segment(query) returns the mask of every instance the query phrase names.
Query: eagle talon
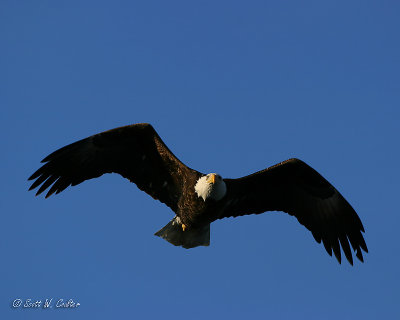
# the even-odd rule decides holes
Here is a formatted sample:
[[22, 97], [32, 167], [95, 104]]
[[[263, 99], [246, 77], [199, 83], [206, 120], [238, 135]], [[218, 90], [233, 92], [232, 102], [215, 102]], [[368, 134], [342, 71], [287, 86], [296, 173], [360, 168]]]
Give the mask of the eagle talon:
[[185, 231], [187, 228], [185, 224], [180, 225], [182, 226], [182, 230]]

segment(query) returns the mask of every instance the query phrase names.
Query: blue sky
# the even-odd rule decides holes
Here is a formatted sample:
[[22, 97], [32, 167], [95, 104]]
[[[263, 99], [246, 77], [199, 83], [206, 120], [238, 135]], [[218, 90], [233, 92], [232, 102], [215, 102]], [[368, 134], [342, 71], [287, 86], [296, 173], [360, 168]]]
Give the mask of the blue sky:
[[[0, 314], [9, 319], [107, 319], [112, 318], [152, 319], [257, 318], [284, 319], [356, 319], [398, 318], [400, 245], [397, 235], [400, 221], [398, 212], [400, 88], [399, 2], [393, 1], [4, 1], [0, 2], [0, 57], [1, 151], [1, 215], [0, 238], [1, 266]], [[298, 221], [282, 212], [217, 221], [211, 227], [211, 247], [188, 250], [175, 247], [152, 235], [173, 217], [172, 211], [117, 175], [107, 175], [72, 188], [46, 200], [27, 191], [29, 184], [26, 180], [39, 166], [40, 160], [56, 149], [77, 140], [108, 129], [137, 122], [151, 122], [171, 150], [186, 164], [202, 172], [218, 172], [224, 177], [240, 177], [292, 157], [300, 158], [315, 168], [339, 190], [358, 212], [366, 229], [365, 237], [370, 253], [365, 255], [365, 263], [339, 265]], [[16, 298], [36, 300], [70, 298], [82, 304], [75, 310], [12, 309], [11, 304]]]

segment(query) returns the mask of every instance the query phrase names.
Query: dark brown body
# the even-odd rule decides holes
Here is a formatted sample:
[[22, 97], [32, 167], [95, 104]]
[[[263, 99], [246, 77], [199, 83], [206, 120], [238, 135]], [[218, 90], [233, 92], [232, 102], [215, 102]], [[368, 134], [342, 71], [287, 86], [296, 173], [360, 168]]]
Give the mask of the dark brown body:
[[189, 228], [197, 228], [204, 225], [209, 224], [217, 219], [222, 213], [225, 207], [226, 202], [224, 197], [218, 201], [211, 199], [206, 199], [204, 202], [203, 198], [199, 197], [195, 191], [193, 183], [193, 188], [187, 188], [178, 203], [178, 209], [176, 213], [181, 219], [184, 224]]

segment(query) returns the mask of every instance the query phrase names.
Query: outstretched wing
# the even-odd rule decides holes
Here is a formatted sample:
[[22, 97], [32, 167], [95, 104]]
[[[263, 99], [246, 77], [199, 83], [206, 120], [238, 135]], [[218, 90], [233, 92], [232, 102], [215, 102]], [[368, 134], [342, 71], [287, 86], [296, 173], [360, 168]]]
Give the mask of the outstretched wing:
[[284, 211], [296, 217], [300, 223], [309, 229], [318, 243], [322, 241], [327, 252], [332, 256], [332, 249], [340, 264], [341, 258], [340, 244], [349, 262], [353, 264], [352, 255], [348, 240], [359, 259], [363, 261], [362, 250], [368, 252], [362, 233], [364, 229], [360, 219], [355, 211], [339, 192], [325, 179], [316, 171], [299, 159], [290, 159], [259, 172], [237, 179], [223, 179], [226, 183], [228, 192], [227, 207], [224, 213], [220, 218], [233, 216], [233, 217], [250, 214], [257, 214], [267, 211]]
[[38, 195], [51, 186], [45, 198], [55, 193], [59, 193], [69, 186], [74, 186], [86, 180], [98, 177], [106, 173], [117, 173], [133, 182], [142, 190], [169, 206], [172, 210], [176, 211], [177, 203], [186, 178], [191, 175], [198, 175], [197, 171], [190, 169], [177, 159], [164, 143], [150, 124], [135, 124], [106, 131], [68, 145], [54, 152], [41, 161], [46, 163], [32, 175], [29, 180], [36, 179], [29, 190], [33, 189], [41, 185], [36, 195]]

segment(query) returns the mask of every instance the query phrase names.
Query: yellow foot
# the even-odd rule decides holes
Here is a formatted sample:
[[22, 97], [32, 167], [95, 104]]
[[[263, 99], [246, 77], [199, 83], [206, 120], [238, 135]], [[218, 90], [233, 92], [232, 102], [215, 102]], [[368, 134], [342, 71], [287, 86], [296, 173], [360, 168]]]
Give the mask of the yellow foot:
[[185, 224], [182, 224], [182, 230], [185, 231], [187, 227], [186, 226]]

